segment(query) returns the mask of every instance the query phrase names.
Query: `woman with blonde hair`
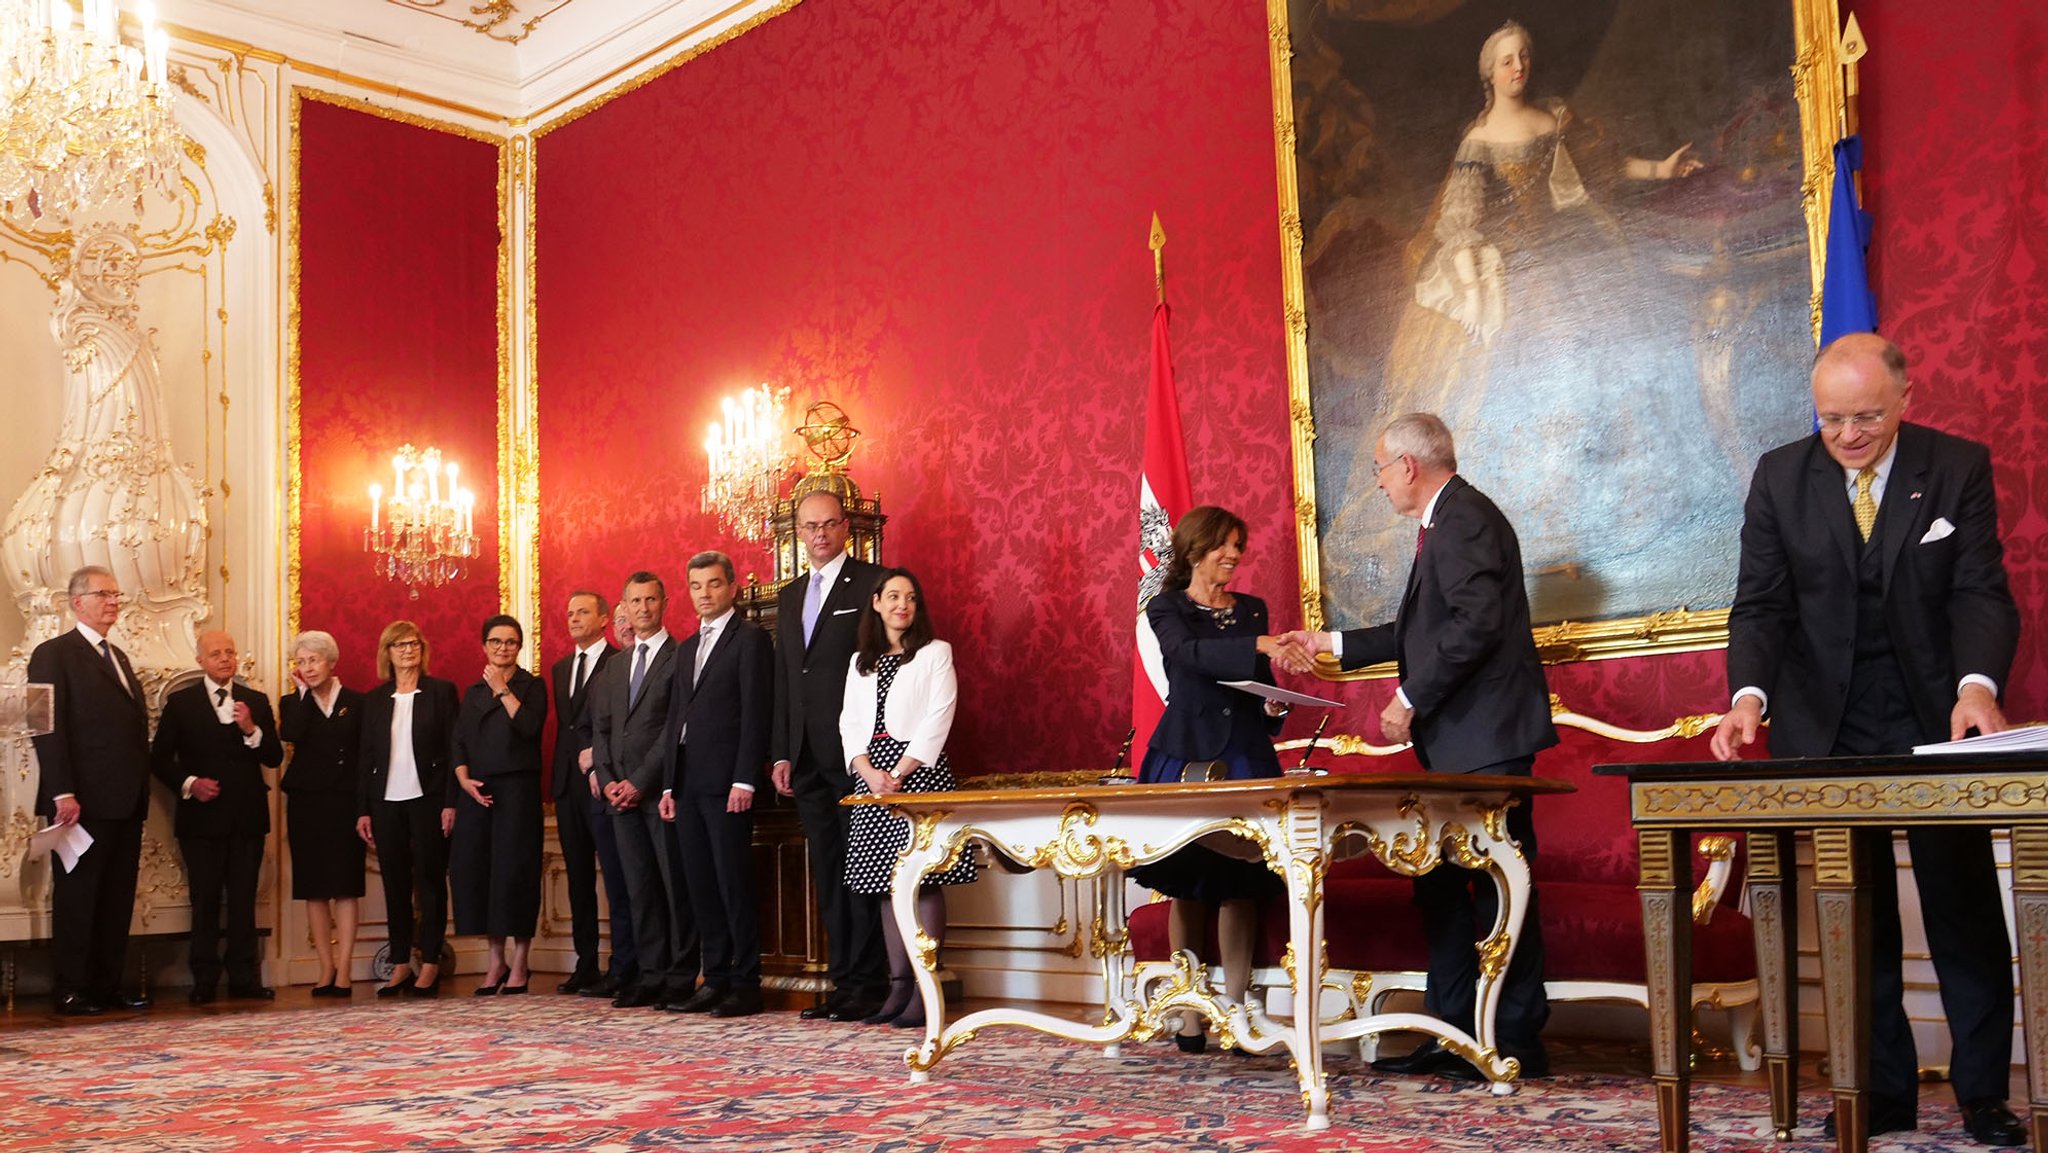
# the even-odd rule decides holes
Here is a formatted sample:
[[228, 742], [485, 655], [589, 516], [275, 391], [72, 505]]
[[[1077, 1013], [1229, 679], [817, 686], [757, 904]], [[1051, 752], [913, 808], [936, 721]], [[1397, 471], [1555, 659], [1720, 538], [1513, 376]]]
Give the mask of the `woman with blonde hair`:
[[365, 893], [365, 844], [356, 834], [363, 694], [342, 684], [335, 672], [340, 650], [331, 633], [314, 630], [300, 633], [293, 643], [292, 678], [297, 691], [284, 694], [279, 707], [279, 734], [293, 749], [280, 786], [286, 797], [286, 825], [292, 873], [292, 898], [304, 902], [323, 978], [312, 989], [313, 997], [351, 997], [351, 968], [359, 920], [359, 900]]

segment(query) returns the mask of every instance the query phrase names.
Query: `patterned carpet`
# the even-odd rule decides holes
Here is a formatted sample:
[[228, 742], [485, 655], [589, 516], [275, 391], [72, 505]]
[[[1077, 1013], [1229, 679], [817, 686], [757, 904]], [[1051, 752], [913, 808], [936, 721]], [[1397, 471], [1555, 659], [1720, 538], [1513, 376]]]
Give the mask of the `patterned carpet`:
[[[1187, 1057], [1156, 1043], [1120, 1058], [1019, 1030], [988, 1030], [944, 1060], [927, 1086], [906, 1082], [902, 1031], [801, 1022], [785, 1012], [729, 1023], [540, 995], [520, 1001], [442, 1001], [155, 1020], [143, 1018], [12, 1034], [0, 1041], [0, 1150], [176, 1151], [584, 1150], [604, 1153], [649, 1150], [938, 1152], [1296, 1150], [1638, 1150], [1655, 1147], [1654, 1101], [1644, 1078], [1565, 1073], [1500, 1099], [1477, 1087], [1434, 1080], [1379, 1078], [1353, 1060], [1332, 1061], [1333, 1130], [1306, 1133], [1292, 1073], [1285, 1058]], [[1707, 1084], [1695, 1086], [1693, 1148], [1708, 1153], [1771, 1147], [1761, 1090]], [[1969, 1149], [1951, 1108], [1927, 1107], [1922, 1133], [1881, 1139], [1887, 1148]], [[1818, 1150], [1822, 1097], [1807, 1095], [1801, 1145]]]

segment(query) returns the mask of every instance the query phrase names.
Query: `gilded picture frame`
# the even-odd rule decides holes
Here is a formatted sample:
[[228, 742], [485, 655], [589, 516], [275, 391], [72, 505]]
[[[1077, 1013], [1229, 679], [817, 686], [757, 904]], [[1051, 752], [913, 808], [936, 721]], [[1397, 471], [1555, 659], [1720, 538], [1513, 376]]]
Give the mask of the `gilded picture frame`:
[[[1415, 524], [1392, 513], [1371, 476], [1374, 431], [1395, 412], [1440, 409], [1459, 441], [1460, 472], [1493, 497], [1519, 529], [1539, 649], [1550, 662], [1711, 648], [1725, 643], [1742, 501], [1757, 453], [1811, 430], [1805, 378], [1817, 325], [1834, 143], [1843, 129], [1836, 0], [1268, 0], [1301, 605], [1308, 628], [1356, 627], [1393, 618], [1404, 584]], [[1501, 79], [1498, 117], [1488, 64]], [[1501, 129], [1512, 111], [1532, 127]]]

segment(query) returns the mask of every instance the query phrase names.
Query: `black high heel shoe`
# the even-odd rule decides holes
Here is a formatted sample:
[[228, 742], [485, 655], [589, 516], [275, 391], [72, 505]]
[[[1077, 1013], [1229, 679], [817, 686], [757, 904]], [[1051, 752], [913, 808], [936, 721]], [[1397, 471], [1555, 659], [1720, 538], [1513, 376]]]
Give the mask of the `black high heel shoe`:
[[434, 998], [438, 996], [442, 978], [437, 974], [436, 978], [430, 983], [426, 985], [413, 984], [406, 986], [405, 995], [409, 997], [428, 998]]
[[476, 997], [484, 997], [497, 996], [505, 989], [508, 976], [501, 976], [497, 981], [480, 984], [472, 990], [472, 995]]
[[914, 999], [915, 989], [913, 981], [908, 978], [892, 978], [890, 982], [890, 992], [877, 1012], [860, 1020], [863, 1025], [884, 1025], [893, 1023], [899, 1015], [905, 1012]]
[[376, 996], [380, 998], [396, 997], [405, 995], [407, 990], [412, 988], [416, 974], [409, 971], [402, 978], [394, 974], [390, 983], [376, 988]]
[[1174, 1037], [1177, 1048], [1180, 1052], [1188, 1054], [1199, 1054], [1206, 1051], [1206, 1033], [1199, 1032], [1194, 1034], [1175, 1033]]

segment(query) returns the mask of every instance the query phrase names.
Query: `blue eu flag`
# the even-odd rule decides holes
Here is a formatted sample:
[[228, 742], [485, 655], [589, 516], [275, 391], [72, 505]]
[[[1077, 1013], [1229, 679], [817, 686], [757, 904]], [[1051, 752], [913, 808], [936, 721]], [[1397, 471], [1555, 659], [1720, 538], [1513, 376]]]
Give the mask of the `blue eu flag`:
[[1871, 217], [1858, 206], [1853, 176], [1861, 167], [1861, 138], [1853, 134], [1840, 140], [1834, 147], [1835, 170], [1823, 276], [1820, 342], [1822, 346], [1847, 333], [1876, 331], [1877, 323], [1876, 301], [1869, 286], [1865, 259], [1871, 236]]

